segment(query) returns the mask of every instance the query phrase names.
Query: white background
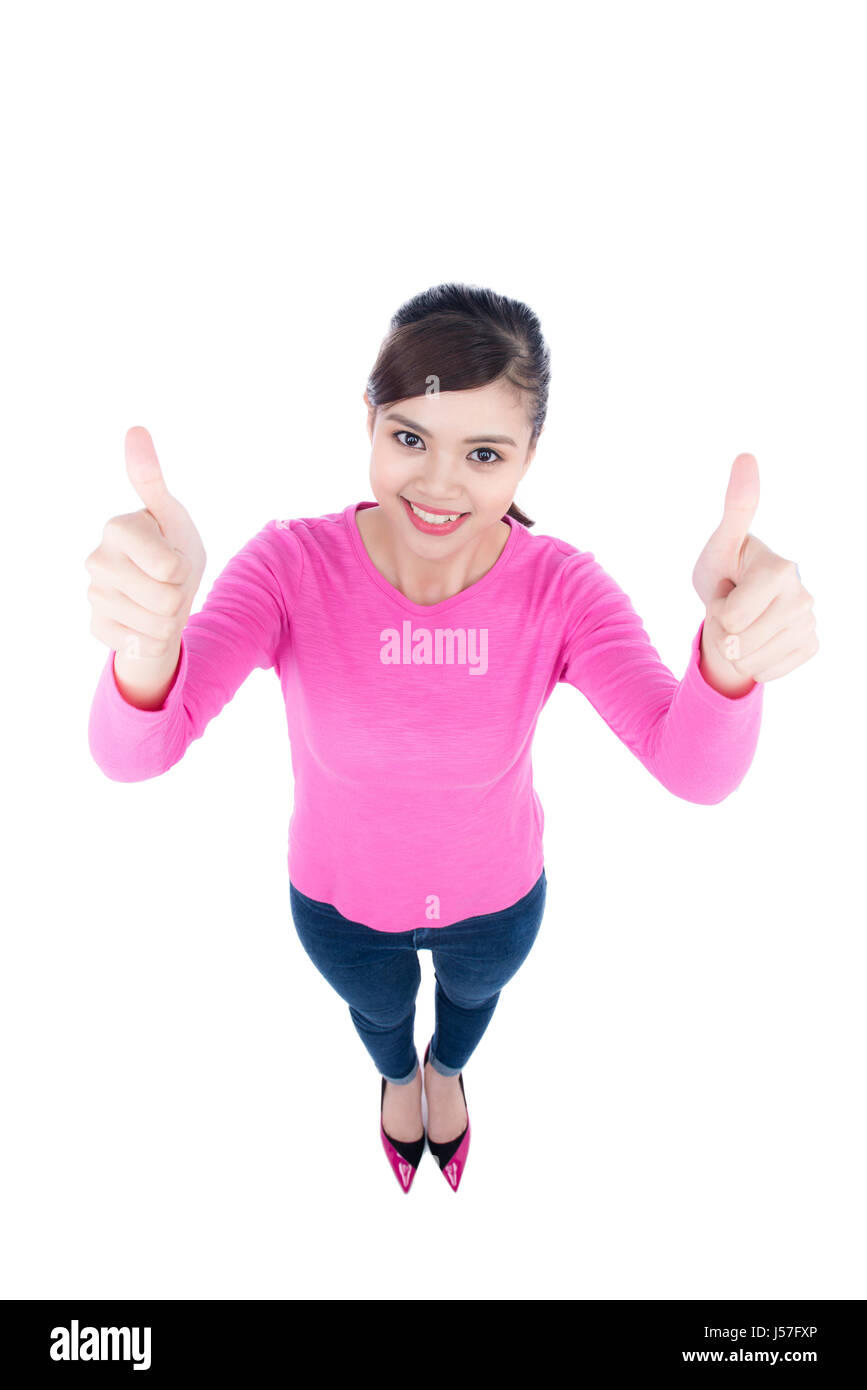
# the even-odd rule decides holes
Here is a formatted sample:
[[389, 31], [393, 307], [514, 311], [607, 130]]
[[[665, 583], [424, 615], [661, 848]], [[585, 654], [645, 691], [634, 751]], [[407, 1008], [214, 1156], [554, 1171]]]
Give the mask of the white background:
[[[6, 856], [0, 1011], [2, 1143], [0, 1295], [6, 1298], [660, 1299], [865, 1298], [864, 943], [862, 891], [865, 280], [863, 6], [839, 3], [342, 5], [152, 3], [7, 6], [0, 30], [2, 142], [2, 407]], [[371, 497], [363, 389], [391, 315], [410, 295], [447, 279], [480, 284], [528, 302], [540, 316], [554, 365], [547, 431], [516, 498], [539, 530], [591, 551], [630, 596], [660, 654], [679, 679], [704, 608], [690, 584], [694, 561], [720, 517], [733, 458], [752, 451], [762, 480], [753, 534], [798, 565], [814, 600], [821, 648], [812, 661], [766, 686], [759, 749], [741, 788], [715, 808], [683, 802], [661, 788], [574, 688], [558, 686], [539, 722], [533, 766], [546, 817], [547, 913], [538, 939], [464, 1073], [473, 1136], [466, 1176], [454, 1195], [427, 1152], [409, 1196], [401, 1195], [378, 1141], [380, 1080], [341, 1000], [306, 958], [291, 923], [285, 851], [293, 782], [277, 676], [256, 670], [176, 767], [148, 783], [113, 784], [89, 757], [88, 709], [108, 650], [90, 634], [85, 562], [109, 517], [141, 506], [124, 473], [124, 433], [137, 423], [151, 430], [168, 485], [195, 518], [209, 556], [196, 610], [223, 566], [270, 517], [316, 516]], [[415, 1039], [422, 1050], [433, 1029], [432, 959], [424, 952]]]

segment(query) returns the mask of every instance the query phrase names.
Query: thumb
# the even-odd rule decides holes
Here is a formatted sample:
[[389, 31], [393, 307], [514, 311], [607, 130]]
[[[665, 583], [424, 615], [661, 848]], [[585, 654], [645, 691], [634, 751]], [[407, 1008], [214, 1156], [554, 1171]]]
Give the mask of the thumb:
[[723, 517], [717, 532], [717, 539], [725, 545], [737, 547], [738, 553], [746, 542], [750, 528], [759, 503], [759, 475], [757, 461], [753, 455], [745, 453], [737, 456], [733, 464], [726, 493]]
[[171, 543], [183, 530], [187, 514], [182, 506], [168, 491], [150, 434], [144, 426], [136, 426], [128, 430], [125, 439], [125, 456], [127, 475], [138, 495], [156, 521], [166, 540]]

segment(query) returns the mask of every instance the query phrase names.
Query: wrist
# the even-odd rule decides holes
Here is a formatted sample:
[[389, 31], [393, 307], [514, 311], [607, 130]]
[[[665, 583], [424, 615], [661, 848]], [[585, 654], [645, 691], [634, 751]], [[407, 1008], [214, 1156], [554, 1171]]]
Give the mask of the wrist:
[[756, 683], [752, 678], [737, 672], [733, 663], [722, 655], [716, 645], [713, 635], [714, 629], [721, 625], [708, 613], [705, 618], [702, 630], [699, 658], [699, 670], [705, 682], [719, 693], [731, 698], [738, 698], [750, 692]]

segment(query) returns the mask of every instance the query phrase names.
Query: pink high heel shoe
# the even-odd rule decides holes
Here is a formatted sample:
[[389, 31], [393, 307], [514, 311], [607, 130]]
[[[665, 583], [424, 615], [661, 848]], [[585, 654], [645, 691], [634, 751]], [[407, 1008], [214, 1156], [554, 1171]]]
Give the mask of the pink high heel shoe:
[[[457, 1191], [466, 1163], [469, 1148], [471, 1132], [467, 1107], [467, 1126], [456, 1139], [443, 1143], [435, 1143], [427, 1133], [427, 1142], [432, 1153], [437, 1160], [441, 1171], [450, 1185], [453, 1191]], [[428, 1062], [432, 1037], [425, 1050], [423, 1068]], [[461, 1071], [458, 1077], [465, 1106], [466, 1099]]]
[[382, 1077], [380, 1135], [385, 1152], [403, 1192], [408, 1193], [413, 1181], [424, 1151], [426, 1132], [424, 1128], [421, 1138], [415, 1141], [401, 1141], [393, 1138], [387, 1134], [382, 1123], [382, 1112], [387, 1078]]

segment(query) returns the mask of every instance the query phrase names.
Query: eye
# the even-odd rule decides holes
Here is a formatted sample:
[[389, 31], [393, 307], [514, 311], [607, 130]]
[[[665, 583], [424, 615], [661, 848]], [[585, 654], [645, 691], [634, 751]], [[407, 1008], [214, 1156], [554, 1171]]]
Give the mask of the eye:
[[[493, 456], [492, 458], [475, 460], [481, 468], [486, 468], [495, 466], [497, 462], [502, 461], [502, 457], [495, 451], [485, 446], [481, 446], [472, 453], [485, 453]], [[407, 430], [393, 432], [393, 437], [399, 441], [405, 448], [416, 448], [416, 445], [407, 444], [400, 438], [405, 434], [409, 439], [416, 440], [423, 446], [423, 442], [419, 436]]]
[[[420, 437], [406, 430], [401, 430], [393, 433], [393, 437], [400, 440], [400, 436], [406, 434], [412, 439], [419, 439]], [[415, 447], [408, 445], [404, 445], [404, 447]]]

